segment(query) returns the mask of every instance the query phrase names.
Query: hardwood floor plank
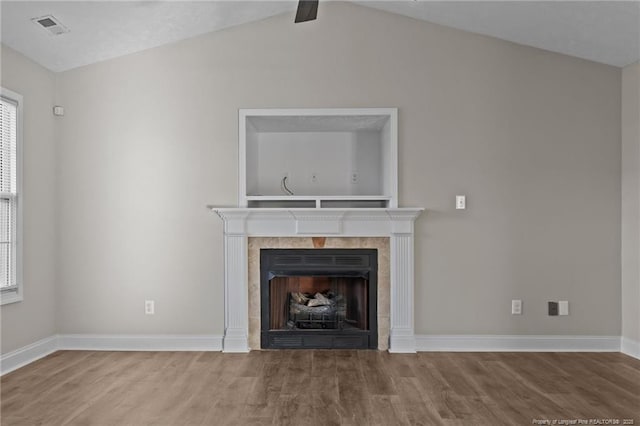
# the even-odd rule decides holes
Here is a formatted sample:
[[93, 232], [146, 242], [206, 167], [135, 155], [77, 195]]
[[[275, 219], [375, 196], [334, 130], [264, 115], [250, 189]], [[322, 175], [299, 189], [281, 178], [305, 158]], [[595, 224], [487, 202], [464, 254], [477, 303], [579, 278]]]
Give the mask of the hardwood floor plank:
[[285, 394], [280, 397], [276, 406], [276, 412], [272, 424], [278, 426], [316, 426], [318, 423], [315, 417], [312, 404], [308, 394]]
[[367, 392], [371, 395], [396, 395], [397, 391], [391, 379], [390, 372], [389, 363], [384, 360], [380, 352], [368, 351], [358, 352], [358, 362], [363, 377]]
[[561, 418], [562, 408], [556, 404], [546, 394], [538, 393], [533, 386], [529, 386], [527, 382], [508, 368], [505, 361], [490, 361], [483, 363], [487, 368], [494, 379], [502, 383], [508, 383], [508, 388], [511, 393], [510, 398], [514, 407], [518, 407], [519, 411], [527, 417], [532, 418]]
[[532, 424], [533, 419], [630, 419], [640, 425], [640, 361], [618, 353], [442, 353], [390, 354], [385, 352], [346, 350], [280, 350], [235, 354], [208, 352], [118, 352], [60, 351], [2, 377], [0, 393], [1, 422], [3, 426], [49, 425], [110, 426], [185, 425], [189, 426], [304, 425], [318, 426], [333, 425], [495, 425]]
[[311, 377], [324, 377], [328, 375], [336, 375], [336, 360], [335, 356], [334, 351], [328, 350], [318, 350], [313, 352], [312, 353], [312, 362]]
[[[579, 361], [580, 357], [562, 353], [553, 353], [549, 355], [549, 359], [560, 366], [573, 378], [574, 392], [580, 393], [593, 407], [598, 409], [602, 412], [609, 413], [608, 416], [631, 417], [638, 416], [640, 404], [638, 401], [638, 394], [633, 392], [633, 389], [625, 388], [623, 384], [613, 382], [606, 378], [606, 374], [599, 368], [591, 368]], [[607, 395], [606, 400], [603, 400], [602, 395]]]
[[411, 366], [415, 364], [418, 354], [392, 354], [388, 352], [377, 352], [378, 356], [383, 360], [387, 367], [389, 374], [395, 377], [414, 377], [414, 372]]
[[400, 426], [409, 424], [406, 414], [403, 409], [398, 395], [371, 395], [371, 405], [372, 409], [371, 416], [371, 425], [381, 426], [396, 425]]
[[413, 368], [416, 376], [424, 386], [424, 399], [432, 402], [437, 409], [438, 415], [444, 420], [453, 420], [458, 418], [455, 412], [460, 412], [462, 409], [458, 407], [458, 403], [450, 398], [453, 391], [440, 372], [427, 357], [423, 357], [420, 353], [419, 360], [423, 363]]
[[440, 357], [432, 362], [432, 365], [439, 371], [451, 390], [453, 392], [457, 395], [468, 397], [476, 397], [480, 396], [480, 389], [478, 389], [470, 379], [469, 371], [461, 368], [462, 366], [457, 358], [449, 357]]

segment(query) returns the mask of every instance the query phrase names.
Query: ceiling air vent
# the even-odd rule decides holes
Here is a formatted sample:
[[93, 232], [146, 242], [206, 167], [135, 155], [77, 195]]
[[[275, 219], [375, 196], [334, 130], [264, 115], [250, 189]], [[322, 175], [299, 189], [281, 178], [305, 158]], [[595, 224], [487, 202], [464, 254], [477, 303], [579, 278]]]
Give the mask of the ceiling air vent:
[[53, 15], [47, 15], [42, 17], [36, 18], [31, 19], [36, 25], [45, 30], [51, 35], [60, 35], [69, 32], [70, 30], [60, 23]]

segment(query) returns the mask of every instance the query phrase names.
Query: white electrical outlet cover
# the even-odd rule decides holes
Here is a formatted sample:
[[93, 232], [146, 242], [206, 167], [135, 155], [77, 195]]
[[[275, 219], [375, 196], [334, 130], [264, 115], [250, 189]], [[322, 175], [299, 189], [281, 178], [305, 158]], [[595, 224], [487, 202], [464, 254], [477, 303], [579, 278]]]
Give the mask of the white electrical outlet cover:
[[512, 300], [512, 312], [510, 312], [514, 315], [521, 315], [522, 313], [522, 301], [520, 300]]
[[456, 195], [455, 200], [456, 198], [456, 209], [466, 209], [466, 196], [464, 195]]

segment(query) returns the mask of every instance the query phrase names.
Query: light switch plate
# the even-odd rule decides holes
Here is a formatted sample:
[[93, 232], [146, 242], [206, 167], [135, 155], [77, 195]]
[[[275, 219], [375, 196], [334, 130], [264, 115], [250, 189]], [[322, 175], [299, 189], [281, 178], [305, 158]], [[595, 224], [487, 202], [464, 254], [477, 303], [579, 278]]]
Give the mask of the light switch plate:
[[456, 209], [457, 209], [461, 210], [466, 209], [466, 196], [464, 195], [456, 195]]

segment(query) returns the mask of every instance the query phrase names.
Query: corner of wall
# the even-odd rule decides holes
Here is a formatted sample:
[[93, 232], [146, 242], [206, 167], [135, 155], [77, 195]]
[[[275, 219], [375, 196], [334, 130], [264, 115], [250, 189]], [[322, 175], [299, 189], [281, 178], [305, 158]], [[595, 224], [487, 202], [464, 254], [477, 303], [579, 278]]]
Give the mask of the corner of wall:
[[[0, 313], [2, 320], [2, 353], [6, 354], [22, 350], [55, 334], [55, 218], [56, 187], [55, 182], [55, 125], [51, 107], [55, 98], [55, 74], [7, 46], [1, 45], [1, 64], [2, 86], [23, 96], [23, 183], [22, 198], [25, 208], [23, 214], [24, 227], [23, 244], [23, 301], [1, 306]], [[20, 323], [20, 327], [12, 326]]]
[[622, 69], [621, 98], [622, 110], [621, 117], [622, 161], [621, 185], [622, 189], [621, 228], [621, 295], [622, 303], [621, 328], [623, 352], [636, 357], [640, 352], [640, 279], [640, 62], [626, 66]]

